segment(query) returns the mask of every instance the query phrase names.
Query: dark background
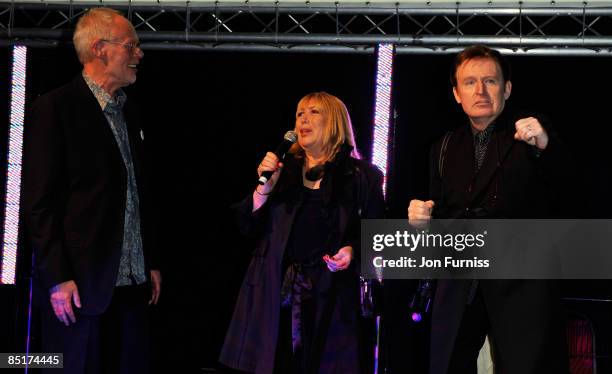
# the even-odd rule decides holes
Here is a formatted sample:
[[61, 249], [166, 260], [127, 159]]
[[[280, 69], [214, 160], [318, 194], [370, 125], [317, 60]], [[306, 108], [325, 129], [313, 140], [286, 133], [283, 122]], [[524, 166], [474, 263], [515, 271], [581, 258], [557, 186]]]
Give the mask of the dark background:
[[[367, 159], [370, 155], [376, 63], [375, 55], [287, 54], [243, 52], [145, 51], [145, 57], [139, 69], [138, 82], [127, 90], [129, 100], [138, 100], [144, 117], [148, 177], [160, 223], [157, 232], [163, 255], [163, 285], [160, 303], [154, 310], [156, 362], [160, 371], [193, 372], [200, 368], [215, 367], [218, 355], [252, 246], [238, 235], [231, 218], [230, 205], [247, 195], [255, 185], [257, 165], [267, 150], [273, 149], [286, 131], [293, 127], [295, 107], [299, 99], [308, 92], [323, 90], [338, 96], [345, 102], [351, 114], [359, 148]], [[546, 114], [577, 160], [580, 175], [573, 198], [581, 201], [580, 216], [596, 218], [610, 217], [612, 204], [609, 193], [612, 175], [607, 147], [612, 130], [608, 120], [610, 97], [605, 92], [612, 84], [611, 59], [576, 58], [512, 57], [513, 83], [512, 105]], [[426, 197], [429, 146], [433, 140], [466, 120], [451, 94], [448, 75], [451, 58], [447, 56], [421, 56], [401, 55], [396, 57], [393, 96], [396, 115], [388, 196], [390, 216], [405, 217], [409, 199]], [[409, 367], [420, 368], [427, 355], [427, 320], [420, 326], [409, 322], [408, 306], [414, 282], [387, 282], [385, 302], [388, 349], [382, 355], [397, 372], [406, 372]], [[70, 80], [81, 70], [71, 46], [54, 49], [29, 49], [28, 72], [28, 101]], [[19, 287], [0, 286], [2, 331], [9, 332], [0, 344], [0, 351], [23, 351], [24, 305], [20, 300], [27, 289], [29, 256], [28, 247], [21, 249]], [[574, 282], [566, 282], [566, 296], [612, 298], [609, 282]], [[9, 61], [8, 49], [0, 49], [0, 121], [8, 124], [8, 66], [1, 61]], [[6, 126], [1, 126], [0, 158], [5, 159]], [[34, 329], [33, 344], [38, 342]], [[5, 166], [0, 164], [3, 179]]]

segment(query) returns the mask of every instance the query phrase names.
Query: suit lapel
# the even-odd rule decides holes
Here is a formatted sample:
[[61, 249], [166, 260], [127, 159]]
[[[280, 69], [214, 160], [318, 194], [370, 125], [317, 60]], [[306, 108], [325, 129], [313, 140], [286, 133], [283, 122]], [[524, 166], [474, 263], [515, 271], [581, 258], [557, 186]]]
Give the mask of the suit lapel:
[[479, 201], [489, 188], [497, 176], [498, 170], [504, 162], [506, 156], [514, 144], [513, 133], [507, 125], [502, 121], [498, 121], [489, 141], [486, 152], [483, 164], [478, 172], [474, 177], [469, 198], [470, 205]]
[[88, 131], [98, 135], [102, 141], [108, 148], [113, 150], [112, 153], [125, 168], [125, 164], [122, 158], [119, 146], [108, 121], [101, 108], [99, 103], [81, 75], [75, 77], [74, 83], [76, 95], [73, 101], [75, 106], [79, 112], [80, 117], [87, 118]]
[[447, 196], [455, 196], [452, 200], [459, 201], [467, 201], [470, 194], [470, 187], [474, 174], [474, 149], [472, 135], [469, 126], [463, 126], [456, 130], [455, 135], [452, 136], [448, 146], [442, 174], [443, 183], [445, 190], [444, 194], [450, 194]]

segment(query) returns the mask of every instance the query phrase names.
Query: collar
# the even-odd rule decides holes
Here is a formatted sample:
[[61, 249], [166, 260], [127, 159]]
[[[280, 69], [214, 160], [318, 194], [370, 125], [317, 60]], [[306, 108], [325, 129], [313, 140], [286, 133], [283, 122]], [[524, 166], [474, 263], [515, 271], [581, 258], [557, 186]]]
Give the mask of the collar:
[[[506, 106], [496, 119], [491, 122], [487, 128], [482, 131], [500, 132], [505, 130], [509, 128], [514, 129], [514, 122], [522, 117], [517, 117], [515, 110], [506, 102]], [[468, 118], [467, 120], [467, 126], [469, 127], [471, 136], [475, 136], [478, 131], [473, 128]], [[512, 130], [512, 134], [514, 133]]]
[[487, 126], [484, 130], [480, 131], [476, 129], [472, 126], [470, 125], [471, 132], [474, 138], [478, 135], [481, 134], [484, 136], [488, 136], [494, 131], [496, 123], [494, 122], [493, 122]]
[[109, 109], [120, 110], [122, 109], [127, 99], [125, 92], [121, 89], [119, 89], [114, 97], [112, 97], [100, 86], [96, 83], [83, 71], [82, 75], [86, 83], [94, 95], [103, 111], [106, 111], [108, 106]]

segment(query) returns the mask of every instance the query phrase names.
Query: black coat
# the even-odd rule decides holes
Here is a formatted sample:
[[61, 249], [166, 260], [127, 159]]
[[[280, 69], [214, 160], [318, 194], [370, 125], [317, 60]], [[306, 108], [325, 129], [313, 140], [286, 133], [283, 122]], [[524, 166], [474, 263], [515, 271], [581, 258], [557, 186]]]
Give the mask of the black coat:
[[[74, 279], [78, 288], [82, 304], [81, 313], [89, 315], [97, 315], [105, 311], [111, 299], [117, 278], [123, 238], [127, 187], [127, 171], [111, 128], [98, 102], [80, 74], [68, 84], [38, 98], [33, 104], [25, 125], [22, 211], [27, 237], [34, 250], [35, 258], [34, 274], [43, 300], [48, 301], [48, 288], [63, 282]], [[124, 110], [139, 196], [144, 255], [147, 268], [157, 268], [147, 237], [145, 221], [144, 150], [140, 124], [129, 99], [125, 105]]]
[[[550, 140], [546, 149], [538, 155], [534, 148], [523, 142], [514, 140], [515, 121], [526, 116], [515, 116], [506, 111], [495, 122], [495, 128], [488, 145], [485, 158], [481, 170], [475, 173], [473, 136], [469, 124], [452, 132], [441, 171], [439, 163], [441, 141], [432, 146], [430, 172], [430, 196], [436, 202], [433, 213], [434, 218], [547, 218], [561, 202], [562, 192], [558, 187], [567, 181], [565, 176], [571, 162], [558, 139], [548, 130]], [[491, 324], [491, 332], [504, 362], [506, 373], [563, 373], [564, 340], [561, 328], [562, 319], [558, 290], [554, 282], [539, 280], [480, 280], [478, 284], [488, 312]], [[471, 280], [438, 280], [432, 314], [431, 357], [430, 374], [442, 374], [446, 372], [457, 334], [470, 291]]]
[[[282, 280], [282, 261], [294, 218], [301, 204], [302, 177], [300, 160], [292, 158], [286, 161], [283, 171], [274, 192], [263, 207], [252, 214], [252, 196], [248, 197], [237, 206], [239, 225], [244, 233], [255, 236], [259, 238], [243, 283], [220, 357], [220, 362], [230, 367], [259, 374], [273, 373], [279, 328], [280, 304], [280, 291]], [[335, 305], [330, 329], [324, 332], [322, 360], [319, 364], [320, 372], [331, 373], [356, 373], [359, 369], [356, 363], [356, 328], [359, 310], [358, 278], [360, 218], [382, 218], [384, 214], [384, 204], [382, 192], [382, 175], [380, 171], [364, 161], [349, 158], [347, 152], [328, 165], [320, 186], [323, 190], [325, 208], [333, 225], [326, 247], [328, 254], [334, 254], [344, 245], [353, 245], [354, 258], [349, 269], [336, 273], [325, 271], [318, 281], [317, 289], [323, 297], [333, 298]], [[326, 330], [319, 325], [326, 312], [317, 309], [315, 325], [317, 331]], [[343, 351], [342, 347], [349, 347], [349, 352]], [[325, 361], [331, 355], [333, 360]]]

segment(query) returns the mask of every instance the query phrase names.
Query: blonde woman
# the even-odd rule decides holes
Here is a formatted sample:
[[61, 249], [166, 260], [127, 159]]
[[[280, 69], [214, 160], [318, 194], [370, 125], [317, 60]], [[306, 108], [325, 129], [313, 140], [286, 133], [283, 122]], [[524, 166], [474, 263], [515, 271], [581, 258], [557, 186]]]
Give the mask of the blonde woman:
[[299, 139], [282, 164], [273, 152], [268, 152], [257, 169], [260, 176], [264, 171], [273, 171], [272, 177], [266, 184], [259, 186], [237, 206], [238, 221], [243, 232], [258, 239], [237, 303], [219, 361], [232, 368], [253, 373], [365, 373], [363, 346], [359, 329], [359, 289], [358, 276], [359, 228], [361, 218], [381, 218], [384, 213], [381, 171], [359, 158], [355, 145], [352, 126], [346, 106], [336, 97], [324, 92], [310, 93], [299, 101], [296, 113], [295, 130]]

